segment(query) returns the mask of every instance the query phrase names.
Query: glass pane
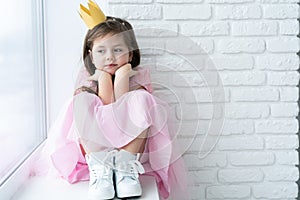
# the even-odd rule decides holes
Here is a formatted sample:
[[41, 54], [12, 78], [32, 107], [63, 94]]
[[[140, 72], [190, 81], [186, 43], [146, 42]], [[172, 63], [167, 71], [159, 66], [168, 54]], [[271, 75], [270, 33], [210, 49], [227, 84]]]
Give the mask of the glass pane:
[[41, 57], [43, 53], [38, 51], [42, 45], [41, 44], [39, 23], [36, 22], [39, 17], [37, 10], [38, 4], [31, 0], [19, 0], [15, 1], [5, 0], [0, 0], [0, 25], [1, 29], [0, 34], [0, 159], [0, 185], [10, 174], [43, 139], [43, 129], [45, 122], [43, 103], [43, 75], [42, 71], [43, 65]]

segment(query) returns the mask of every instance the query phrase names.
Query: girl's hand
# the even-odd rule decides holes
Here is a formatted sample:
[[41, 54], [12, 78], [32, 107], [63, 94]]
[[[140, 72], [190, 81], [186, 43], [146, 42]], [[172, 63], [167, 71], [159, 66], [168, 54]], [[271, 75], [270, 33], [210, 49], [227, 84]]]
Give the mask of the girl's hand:
[[91, 76], [87, 78], [87, 80], [94, 81], [98, 81], [99, 78], [105, 73], [107, 73], [102, 70], [96, 69], [94, 74]]
[[128, 63], [122, 66], [117, 70], [115, 74], [116, 74], [116, 76], [128, 74], [126, 73], [129, 73], [129, 77], [131, 77], [137, 74], [138, 74], [138, 72], [134, 70], [132, 70], [131, 66], [132, 65]]

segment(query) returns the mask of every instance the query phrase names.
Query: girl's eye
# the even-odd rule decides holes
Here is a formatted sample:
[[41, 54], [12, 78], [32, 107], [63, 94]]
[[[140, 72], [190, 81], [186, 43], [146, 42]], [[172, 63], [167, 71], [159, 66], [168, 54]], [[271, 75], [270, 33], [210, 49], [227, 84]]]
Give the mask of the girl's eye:
[[98, 50], [97, 52], [102, 54], [105, 53], [105, 50], [100, 50], [102, 49]]
[[115, 51], [113, 52], [119, 53], [123, 51], [121, 48], [117, 48], [113, 50]]

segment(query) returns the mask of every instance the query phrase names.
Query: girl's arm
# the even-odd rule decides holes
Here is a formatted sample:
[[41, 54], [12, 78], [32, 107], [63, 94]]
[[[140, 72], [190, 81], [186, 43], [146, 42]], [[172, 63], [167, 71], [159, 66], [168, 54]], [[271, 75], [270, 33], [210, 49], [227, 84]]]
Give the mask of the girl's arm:
[[130, 73], [132, 69], [130, 64], [125, 64], [117, 70], [115, 74], [114, 89], [114, 95], [116, 100], [118, 99], [124, 94], [128, 92], [129, 92], [129, 81]]
[[114, 102], [114, 97], [112, 80], [112, 76], [108, 73], [104, 71], [96, 69], [95, 73], [93, 76], [89, 77], [89, 80], [97, 80], [98, 82], [98, 95], [102, 100], [105, 106], [106, 105], [111, 103]]
[[105, 106], [106, 105], [112, 103], [116, 100], [114, 100], [113, 86], [112, 82], [112, 78], [111, 74], [110, 74], [106, 72], [102, 71], [102, 75], [98, 77], [98, 95], [102, 100]]

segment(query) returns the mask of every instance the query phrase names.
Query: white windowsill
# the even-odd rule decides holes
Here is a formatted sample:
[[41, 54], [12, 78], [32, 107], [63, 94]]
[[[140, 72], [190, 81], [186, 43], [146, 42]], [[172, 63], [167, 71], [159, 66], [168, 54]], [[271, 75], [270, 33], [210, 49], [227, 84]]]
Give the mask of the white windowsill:
[[[43, 146], [43, 144], [38, 147], [14, 174], [9, 179], [4, 185], [0, 187], [0, 199], [3, 200], [54, 200], [52, 199], [61, 200], [71, 199], [76, 200], [87, 200], [88, 181], [84, 182], [80, 182], [75, 184], [70, 184], [63, 179], [58, 178], [53, 178], [44, 176], [30, 177], [30, 169], [33, 162], [36, 158], [36, 156]], [[140, 176], [140, 178], [143, 190], [143, 196], [135, 199], [144, 200], [159, 200], [158, 190], [156, 185], [155, 178], [151, 176]]]
[[[87, 198], [88, 185], [88, 181], [76, 183], [77, 184], [70, 184], [66, 181], [62, 179], [58, 178], [53, 178], [42, 176], [44, 177], [33, 177], [26, 181], [24, 185], [14, 196], [11, 200], [54, 200], [52, 199], [59, 200], [64, 200], [68, 199], [77, 200], [86, 200]], [[143, 193], [142, 197], [138, 198], [132, 198], [130, 199], [149, 200], [159, 200], [157, 188], [155, 178], [150, 176], [140, 176], [141, 183], [143, 188]]]
[[22, 164], [5, 182], [0, 188], [0, 199], [3, 200], [7, 200], [11, 199], [13, 195], [17, 192], [19, 188], [23, 186], [23, 185], [28, 179], [30, 175], [32, 163], [36, 158], [38, 152], [42, 149], [44, 142], [22, 163]]

